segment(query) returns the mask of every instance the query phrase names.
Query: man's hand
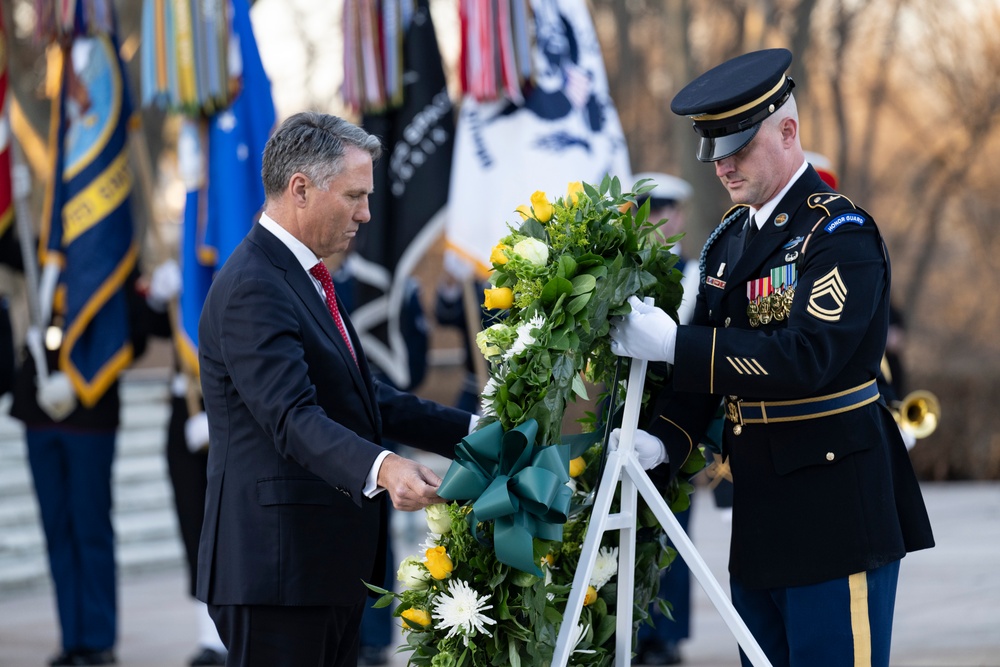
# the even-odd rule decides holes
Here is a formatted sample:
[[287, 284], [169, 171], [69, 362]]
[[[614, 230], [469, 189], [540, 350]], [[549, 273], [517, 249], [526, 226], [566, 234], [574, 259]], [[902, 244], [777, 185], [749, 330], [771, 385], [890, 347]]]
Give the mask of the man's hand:
[[53, 421], [62, 421], [75, 409], [77, 402], [75, 393], [67, 375], [62, 372], [56, 372], [44, 378], [39, 378], [37, 387], [36, 398], [39, 406]]
[[[637, 460], [644, 470], [648, 470], [669, 461], [669, 457], [665, 447], [660, 439], [639, 428], [635, 433], [634, 448]], [[616, 428], [610, 433], [609, 444], [611, 451], [617, 451], [620, 442], [621, 428]]]
[[611, 350], [616, 355], [652, 361], [664, 361], [672, 364], [674, 360], [677, 326], [673, 319], [662, 310], [654, 306], [648, 305], [633, 295], [628, 301], [633, 311], [625, 317], [617, 318], [612, 326], [610, 334], [612, 339]]
[[382, 462], [377, 475], [377, 485], [389, 492], [394, 508], [404, 511], [415, 511], [433, 504], [446, 502], [436, 494], [437, 490], [442, 481], [440, 477], [429, 468], [412, 460], [390, 453]]

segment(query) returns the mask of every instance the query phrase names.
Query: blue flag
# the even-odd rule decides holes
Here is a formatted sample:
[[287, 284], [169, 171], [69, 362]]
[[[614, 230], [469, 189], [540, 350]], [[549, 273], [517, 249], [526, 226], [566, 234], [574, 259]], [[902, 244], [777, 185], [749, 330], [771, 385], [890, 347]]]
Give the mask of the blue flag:
[[232, 36], [237, 41], [242, 67], [240, 92], [230, 107], [204, 121], [186, 121], [179, 143], [182, 167], [188, 187], [181, 244], [182, 286], [180, 300], [180, 326], [177, 347], [186, 368], [197, 371], [197, 332], [200, 315], [212, 278], [256, 221], [264, 201], [261, 173], [263, 151], [276, 120], [270, 85], [257, 48], [246, 0], [232, 0], [233, 17]]
[[92, 408], [132, 360], [128, 312], [124, 287], [135, 266], [137, 253], [130, 207], [132, 179], [128, 163], [128, 122], [132, 114], [126, 81], [113, 36], [77, 37], [63, 53], [61, 86], [53, 116], [55, 166], [47, 198], [40, 247], [45, 262], [57, 261], [62, 270], [54, 313], [64, 316], [64, 334], [57, 367], [67, 374], [82, 405]]

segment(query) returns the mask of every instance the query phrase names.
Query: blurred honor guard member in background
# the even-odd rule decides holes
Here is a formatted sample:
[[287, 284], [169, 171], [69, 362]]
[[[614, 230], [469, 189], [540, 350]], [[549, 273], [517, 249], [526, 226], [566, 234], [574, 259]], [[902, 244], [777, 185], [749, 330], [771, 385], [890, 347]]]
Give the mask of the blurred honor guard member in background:
[[890, 266], [882, 239], [873, 219], [844, 196], [832, 192], [803, 157], [792, 81], [785, 73], [793, 56], [783, 48], [737, 56], [700, 76], [679, 92], [670, 106], [675, 113], [692, 117], [700, 139], [697, 157], [712, 164], [735, 205], [707, 241], [701, 256], [701, 283], [691, 325], [678, 325], [661, 310], [632, 298], [633, 312], [614, 325], [612, 349], [620, 355], [674, 363], [671, 382], [657, 400], [653, 420], [636, 437], [636, 449], [657, 451], [661, 462], [674, 466], [664, 453], [695, 444], [724, 399], [727, 419], [722, 446], [730, 461], [734, 486], [730, 576], [734, 604], [774, 667], [889, 665], [892, 616], [900, 559], [908, 552], [933, 546], [933, 537], [917, 481], [895, 422], [875, 386], [889, 322]]
[[198, 561], [198, 598], [206, 602], [229, 652], [227, 665], [262, 667], [331, 667], [358, 663], [358, 630], [368, 591], [362, 583], [383, 581], [387, 536], [385, 490], [397, 509], [414, 510], [442, 501], [435, 492], [441, 480], [431, 469], [383, 449], [382, 437], [447, 456], [471, 428], [473, 414], [424, 401], [373, 379], [365, 354], [346, 314], [337, 304], [333, 282], [321, 258], [346, 251], [359, 226], [369, 220], [368, 198], [373, 188], [373, 161], [382, 153], [378, 139], [338, 117], [302, 112], [283, 122], [264, 149], [262, 177], [266, 198], [263, 216], [219, 271], [209, 291], [199, 325], [200, 371], [210, 437], [205, 518]]

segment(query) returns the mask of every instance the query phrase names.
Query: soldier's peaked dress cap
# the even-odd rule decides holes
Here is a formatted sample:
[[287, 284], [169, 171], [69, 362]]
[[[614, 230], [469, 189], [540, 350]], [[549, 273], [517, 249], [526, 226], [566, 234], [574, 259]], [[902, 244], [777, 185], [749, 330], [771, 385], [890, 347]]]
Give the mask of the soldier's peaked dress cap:
[[736, 153], [750, 142], [759, 130], [761, 122], [782, 105], [790, 95], [795, 82], [785, 74], [792, 60], [791, 51], [779, 48], [756, 51], [739, 56], [710, 69], [685, 86], [672, 100], [671, 109], [675, 114], [692, 117], [695, 132], [701, 136], [697, 156], [700, 161], [713, 162]]

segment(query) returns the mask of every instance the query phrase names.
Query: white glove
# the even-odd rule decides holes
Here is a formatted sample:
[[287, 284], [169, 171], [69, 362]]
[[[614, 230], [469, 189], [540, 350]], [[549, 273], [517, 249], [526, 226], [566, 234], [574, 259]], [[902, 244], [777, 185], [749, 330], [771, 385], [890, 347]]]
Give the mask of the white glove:
[[618, 356], [624, 356], [651, 361], [663, 361], [672, 364], [674, 360], [677, 330], [677, 325], [672, 318], [659, 308], [646, 304], [633, 295], [628, 301], [633, 311], [627, 316], [617, 319], [611, 329], [611, 351]]
[[908, 451], [912, 450], [915, 445], [917, 441], [916, 437], [912, 432], [907, 429], [905, 429], [900, 426], [899, 429], [902, 439], [907, 450]]
[[181, 287], [181, 274], [178, 263], [172, 259], [168, 259], [155, 268], [151, 275], [147, 300], [151, 307], [160, 310], [164, 309], [169, 302], [177, 296]]
[[67, 417], [75, 408], [77, 404], [75, 393], [67, 375], [62, 372], [54, 372], [48, 376], [39, 379], [36, 394], [36, 399], [40, 408], [55, 421], [60, 421]]
[[[660, 439], [641, 429], [637, 429], [634, 438], [634, 449], [637, 461], [645, 471], [669, 461], [669, 457], [665, 447]], [[610, 433], [609, 444], [611, 451], [617, 451], [621, 435], [621, 428], [616, 428]]]
[[209, 443], [209, 432], [207, 414], [203, 411], [188, 418], [185, 424], [185, 437], [188, 448], [192, 453], [196, 453], [208, 447]]

